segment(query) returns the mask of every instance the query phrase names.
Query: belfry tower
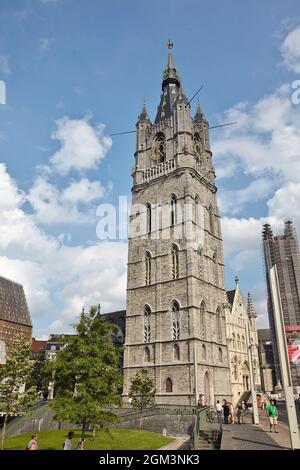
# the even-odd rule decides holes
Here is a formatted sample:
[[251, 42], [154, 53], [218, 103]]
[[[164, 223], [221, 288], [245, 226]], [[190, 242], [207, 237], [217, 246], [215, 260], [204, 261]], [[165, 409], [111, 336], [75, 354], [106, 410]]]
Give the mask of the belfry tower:
[[161, 98], [154, 124], [150, 119], [144, 104], [136, 126], [137, 139], [133, 171], [132, 208], [130, 219], [131, 233], [129, 239], [126, 332], [124, 359], [124, 383], [123, 396], [126, 401], [132, 377], [142, 368], [146, 368], [157, 389], [156, 402], [163, 404], [195, 404], [199, 399], [208, 404], [213, 404], [216, 399], [230, 398], [231, 394], [224, 309], [227, 300], [224, 284], [224, 269], [220, 220], [216, 197], [215, 175], [209, 141], [209, 125], [199, 104], [193, 118], [189, 102], [184, 92], [178, 72], [174, 65], [172, 51], [173, 44], [169, 42], [168, 63], [163, 75]]

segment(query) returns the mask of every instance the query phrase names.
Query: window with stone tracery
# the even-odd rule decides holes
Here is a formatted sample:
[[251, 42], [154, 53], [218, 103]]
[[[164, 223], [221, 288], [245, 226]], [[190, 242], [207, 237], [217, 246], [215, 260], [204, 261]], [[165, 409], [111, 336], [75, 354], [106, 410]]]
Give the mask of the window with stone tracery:
[[180, 316], [179, 318], [180, 311], [179, 304], [175, 301], [174, 300], [172, 307], [172, 334], [173, 340], [179, 340], [180, 338]]
[[177, 197], [173, 194], [171, 197], [171, 203], [170, 201], [171, 209], [171, 219], [170, 223], [172, 228], [177, 222]]
[[151, 254], [148, 252], [146, 252], [145, 261], [145, 283], [146, 285], [150, 285], [151, 283]]
[[149, 306], [146, 306], [144, 310], [144, 341], [145, 343], [149, 343], [151, 340], [151, 310]]
[[201, 302], [200, 309], [200, 331], [201, 337], [202, 339], [206, 339], [206, 310], [205, 303], [203, 302]]
[[178, 246], [174, 244], [172, 247], [172, 279], [178, 279], [179, 277], [179, 251]]
[[214, 218], [213, 209], [211, 205], [209, 208], [209, 229], [210, 233], [214, 234]]
[[150, 234], [152, 230], [152, 210], [151, 205], [152, 204], [148, 203], [146, 205], [146, 230], [147, 234]]
[[222, 342], [222, 321], [220, 309], [218, 307], [216, 314], [216, 325], [217, 337], [218, 341]]

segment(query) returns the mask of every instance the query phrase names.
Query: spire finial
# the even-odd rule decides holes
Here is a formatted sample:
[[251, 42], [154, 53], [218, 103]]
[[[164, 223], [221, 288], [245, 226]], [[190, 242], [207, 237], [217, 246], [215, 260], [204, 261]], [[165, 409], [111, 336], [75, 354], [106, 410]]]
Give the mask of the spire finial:
[[101, 306], [99, 303], [98, 308], [97, 314], [99, 314], [100, 316], [101, 310]]
[[170, 39], [168, 42], [169, 55], [168, 53], [168, 69], [170, 69], [174, 67], [173, 60], [172, 50], [174, 45], [172, 41]]
[[239, 281], [239, 279], [237, 275], [236, 274], [235, 281], [236, 285], [238, 285]]
[[173, 42], [169, 39], [168, 44], [168, 49], [171, 50], [174, 46]]

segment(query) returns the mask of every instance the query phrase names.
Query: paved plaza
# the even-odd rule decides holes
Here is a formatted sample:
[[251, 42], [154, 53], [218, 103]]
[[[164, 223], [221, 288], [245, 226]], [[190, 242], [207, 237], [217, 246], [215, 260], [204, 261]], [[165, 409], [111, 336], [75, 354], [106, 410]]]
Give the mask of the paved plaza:
[[251, 418], [247, 417], [244, 424], [223, 425], [224, 433], [224, 437], [222, 440], [222, 450], [286, 450], [290, 449], [290, 439], [288, 427], [286, 423], [279, 421], [278, 428], [279, 433], [269, 433], [269, 423], [267, 418], [263, 412], [260, 412], [260, 425], [255, 425], [251, 423]]

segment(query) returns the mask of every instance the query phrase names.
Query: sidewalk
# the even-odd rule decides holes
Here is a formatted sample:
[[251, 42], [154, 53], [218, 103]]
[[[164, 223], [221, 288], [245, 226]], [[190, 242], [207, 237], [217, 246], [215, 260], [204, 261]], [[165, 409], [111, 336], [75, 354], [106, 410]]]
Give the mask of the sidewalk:
[[[190, 436], [174, 437], [174, 441], [160, 448], [159, 450], [169, 450], [167, 451], [176, 450], [180, 450], [178, 449], [185, 450], [189, 450], [190, 448]], [[168, 437], [172, 437], [174, 436], [170, 436]]]
[[267, 416], [261, 412], [260, 415], [260, 425], [253, 425], [249, 416], [245, 424], [223, 425], [224, 433], [224, 442], [226, 438], [226, 449], [239, 450], [286, 450], [290, 449], [290, 440], [288, 427], [284, 422], [279, 422], [278, 427], [278, 434], [269, 432], [269, 422]]

